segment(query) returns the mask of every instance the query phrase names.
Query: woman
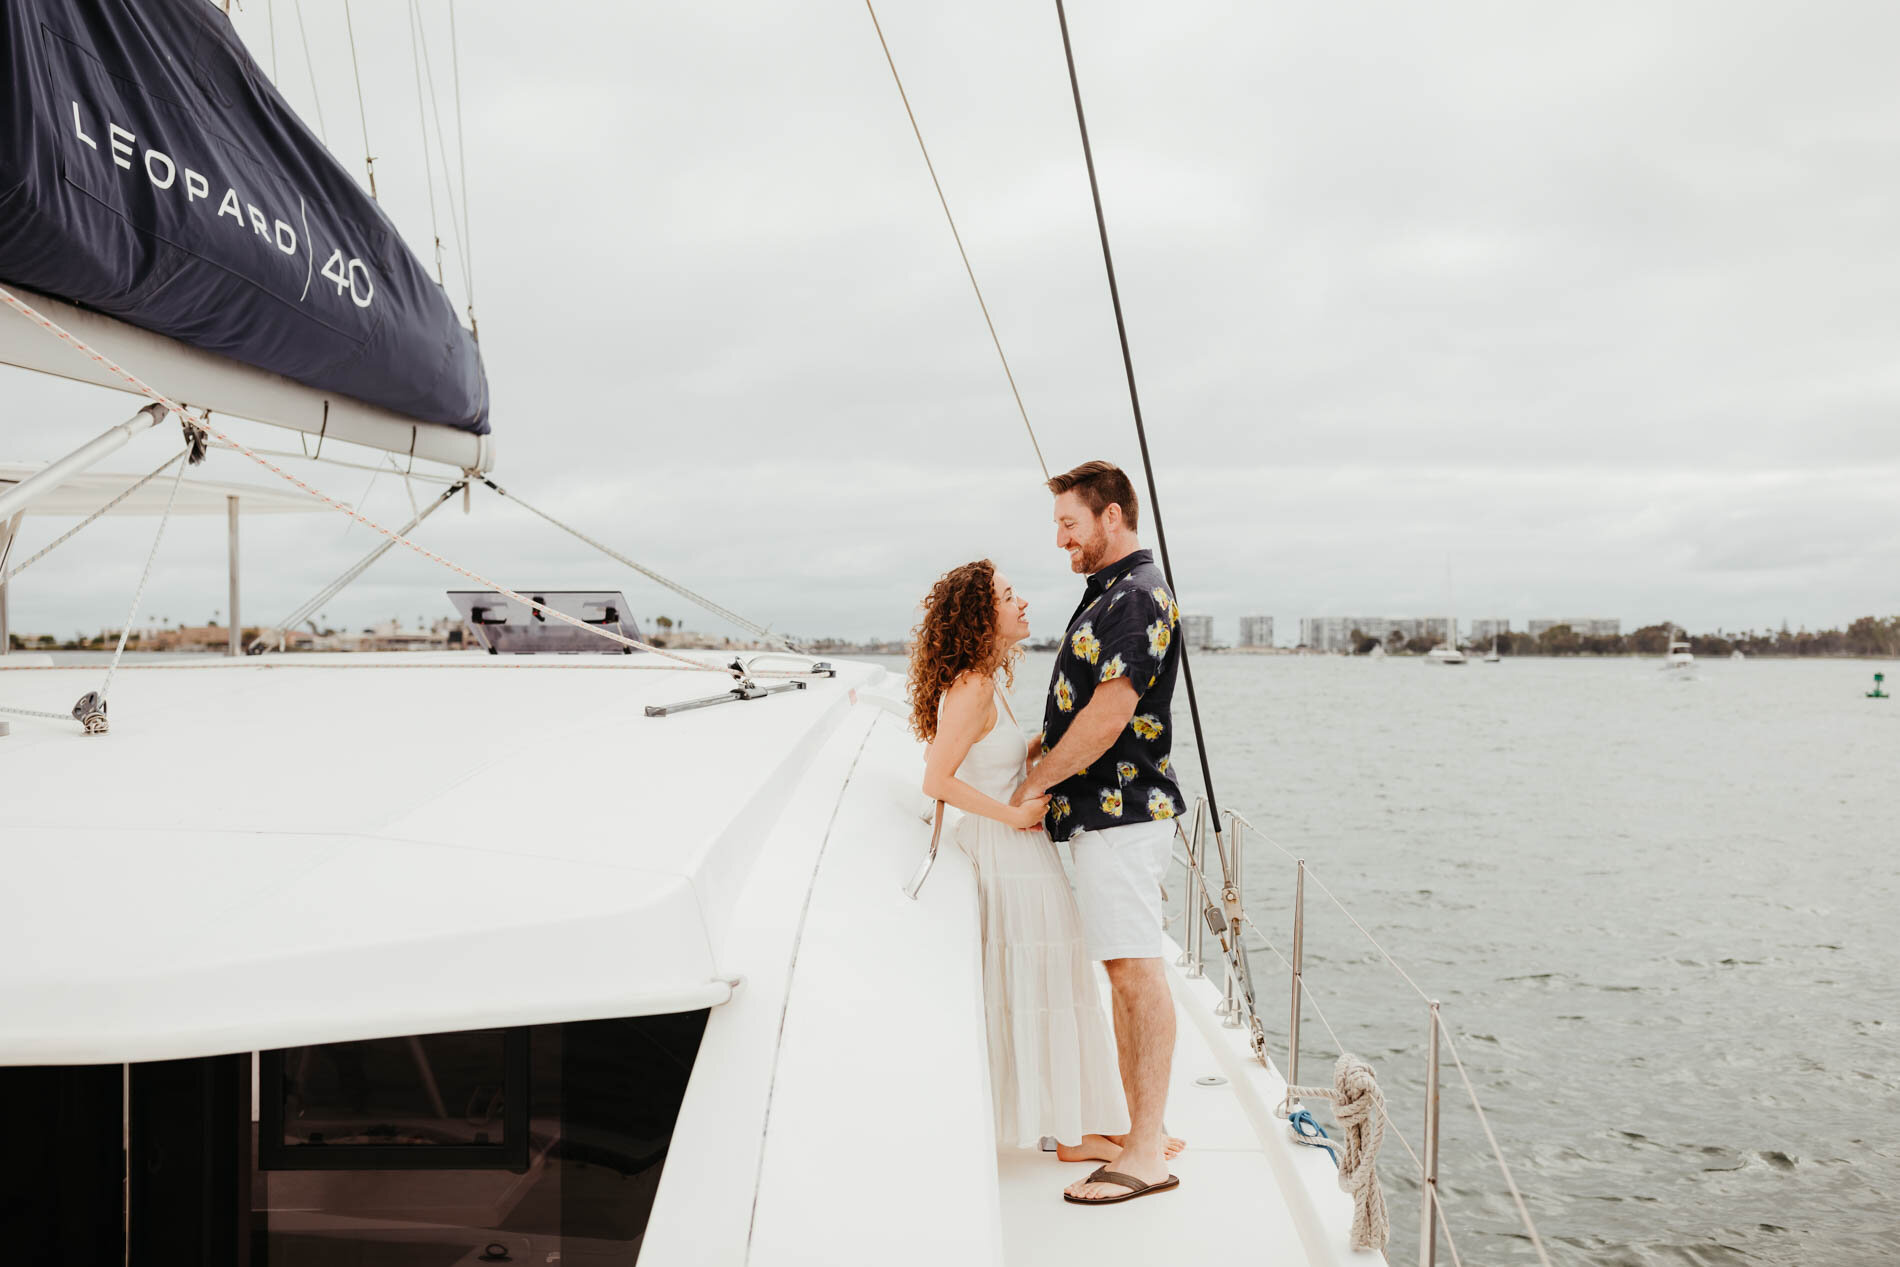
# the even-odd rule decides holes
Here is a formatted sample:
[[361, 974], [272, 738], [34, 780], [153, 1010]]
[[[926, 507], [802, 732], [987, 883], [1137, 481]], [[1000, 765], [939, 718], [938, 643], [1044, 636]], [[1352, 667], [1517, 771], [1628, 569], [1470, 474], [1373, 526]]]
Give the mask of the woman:
[[1116, 1062], [1116, 1049], [1080, 933], [1075, 901], [1053, 844], [1042, 828], [1048, 795], [1011, 807], [1008, 803], [1034, 753], [1012, 714], [997, 675], [1012, 684], [1018, 644], [1028, 636], [1027, 605], [988, 559], [957, 567], [939, 579], [926, 599], [910, 656], [912, 727], [928, 744], [923, 792], [963, 812], [955, 838], [977, 870], [991, 1080], [998, 1146], [1032, 1148], [1054, 1136], [1062, 1160], [1114, 1160], [1121, 1150], [1111, 1136], [1127, 1132], [1129, 1122]]

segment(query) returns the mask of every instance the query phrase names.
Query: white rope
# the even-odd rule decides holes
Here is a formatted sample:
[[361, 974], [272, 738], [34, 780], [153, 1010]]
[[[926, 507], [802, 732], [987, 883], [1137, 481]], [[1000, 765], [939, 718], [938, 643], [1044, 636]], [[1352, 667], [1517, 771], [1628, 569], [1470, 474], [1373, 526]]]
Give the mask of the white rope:
[[71, 713], [59, 713], [5, 706], [0, 706], [0, 712], [20, 716], [50, 720], [63, 723], [73, 720]]
[[[395, 545], [394, 539], [383, 541], [364, 558], [353, 565], [273, 626], [261, 633], [257, 642], [267, 647], [274, 644], [281, 648], [289, 630], [305, 621], [325, 603], [369, 568]], [[417, 511], [412, 519], [397, 532], [405, 537], [433, 512], [452, 499], [459, 486], [453, 485], [446, 489], [426, 508]]]
[[630, 648], [647, 651], [700, 671], [731, 673], [727, 668], [699, 663], [650, 644], [586, 622], [531, 599], [383, 527], [351, 507], [331, 497], [259, 455], [208, 423], [189, 414], [185, 409], [30, 306], [8, 290], [0, 286], [0, 301], [85, 355], [146, 396], [325, 505], [344, 514], [423, 557], [486, 588], [569, 625]]
[[791, 645], [789, 639], [728, 609], [618, 552], [574, 527], [528, 503], [485, 476], [481, 481], [501, 497], [511, 500], [538, 517], [595, 549], [715, 615], [762, 638], [771, 639], [788, 649]]
[[109, 663], [98, 697], [99, 724], [95, 727], [90, 717], [83, 719], [89, 733], [105, 733], [104, 712], [113, 677], [117, 669], [156, 559], [159, 547], [175, 503], [176, 495], [188, 463], [180, 463], [177, 470], [144, 567], [123, 625], [113, 657]]
[[1289, 1096], [1331, 1101], [1343, 1138], [1334, 1144], [1338, 1151], [1338, 1187], [1354, 1196], [1354, 1215], [1351, 1230], [1351, 1245], [1356, 1250], [1383, 1249], [1390, 1238], [1386, 1205], [1376, 1169], [1376, 1159], [1384, 1131], [1384, 1098], [1369, 1064], [1347, 1052], [1339, 1056], [1334, 1068], [1334, 1084], [1332, 1088], [1288, 1086]]
[[188, 447], [144, 476], [43, 548], [11, 570], [0, 576], [0, 587], [4, 587], [34, 564], [104, 515], [172, 465], [187, 456], [190, 451]]
[[[1333, 1042], [1334, 1050], [1343, 1054], [1348, 1049], [1323, 1010], [1313, 986], [1302, 975], [1301, 997], [1303, 1006], [1309, 1007]], [[1420, 1175], [1424, 1174], [1422, 1159], [1390, 1117], [1382, 1099], [1379, 1105], [1379, 1111], [1387, 1129], [1401, 1144]], [[1255, 924], [1250, 915], [1243, 913], [1243, 921], [1266, 942], [1267, 946], [1291, 973], [1292, 964]]]

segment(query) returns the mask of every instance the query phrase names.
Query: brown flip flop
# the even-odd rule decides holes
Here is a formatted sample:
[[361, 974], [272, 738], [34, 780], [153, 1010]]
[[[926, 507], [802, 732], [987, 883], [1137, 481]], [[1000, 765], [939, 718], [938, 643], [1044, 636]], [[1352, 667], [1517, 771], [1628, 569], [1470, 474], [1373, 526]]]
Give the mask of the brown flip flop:
[[1070, 1203], [1091, 1206], [1118, 1203], [1178, 1187], [1180, 1180], [1171, 1174], [1165, 1180], [1152, 1184], [1147, 1184], [1132, 1176], [1111, 1171], [1104, 1166], [1094, 1171], [1084, 1182], [1109, 1182], [1127, 1187], [1131, 1190], [1119, 1195], [1095, 1198], [1083, 1198], [1064, 1193], [1064, 1200]]

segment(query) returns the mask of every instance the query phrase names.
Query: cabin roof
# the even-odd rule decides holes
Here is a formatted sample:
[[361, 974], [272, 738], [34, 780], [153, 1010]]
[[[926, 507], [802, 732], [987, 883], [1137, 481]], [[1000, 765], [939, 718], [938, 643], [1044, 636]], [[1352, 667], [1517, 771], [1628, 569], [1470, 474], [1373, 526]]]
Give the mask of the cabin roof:
[[[8, 802], [0, 849], [10, 880], [0, 927], [0, 1064], [40, 1064], [164, 1059], [328, 1041], [681, 1010], [721, 1003], [732, 990], [719, 965], [734, 897], [809, 754], [883, 668], [853, 663], [799, 691], [655, 719], [644, 706], [722, 692], [729, 679], [641, 656], [498, 657], [450, 654], [284, 656], [120, 666], [110, 696], [111, 733], [88, 737], [75, 725], [16, 718], [0, 749]], [[100, 684], [104, 665], [14, 670], [0, 660], [0, 702], [59, 712]]]

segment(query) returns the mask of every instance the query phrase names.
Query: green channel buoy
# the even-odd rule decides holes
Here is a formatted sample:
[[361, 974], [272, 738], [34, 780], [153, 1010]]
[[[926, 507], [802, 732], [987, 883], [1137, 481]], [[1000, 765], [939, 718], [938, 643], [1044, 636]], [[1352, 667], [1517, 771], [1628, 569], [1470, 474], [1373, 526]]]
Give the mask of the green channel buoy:
[[1867, 698], [1887, 699], [1892, 697], [1881, 688], [1884, 681], [1884, 673], [1875, 672], [1874, 677], [1875, 685], [1873, 690], [1866, 693]]

